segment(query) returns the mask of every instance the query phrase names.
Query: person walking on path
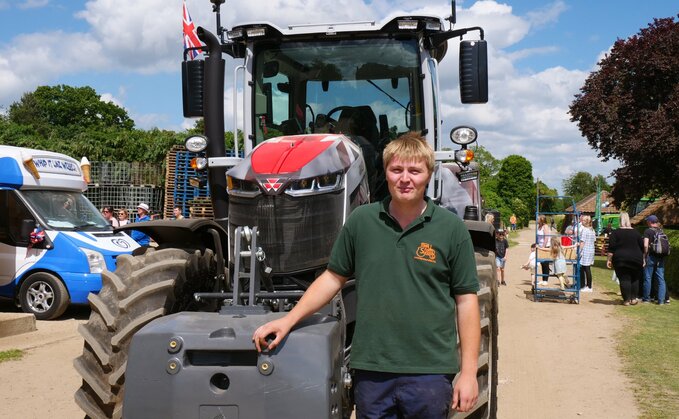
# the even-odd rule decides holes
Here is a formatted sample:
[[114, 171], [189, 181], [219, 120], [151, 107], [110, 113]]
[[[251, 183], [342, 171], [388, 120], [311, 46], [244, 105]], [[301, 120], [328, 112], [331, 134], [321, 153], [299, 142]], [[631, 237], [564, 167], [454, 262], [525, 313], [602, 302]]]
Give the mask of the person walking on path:
[[507, 250], [509, 246], [504, 230], [499, 230], [496, 232], [495, 243], [496, 266], [498, 270], [498, 275], [500, 279], [499, 285], [508, 285], [505, 281], [505, 266], [507, 259]]
[[620, 228], [612, 231], [609, 235], [609, 239], [607, 265], [609, 269], [614, 268], [615, 273], [619, 281], [623, 304], [627, 306], [637, 304], [639, 285], [642, 275], [642, 271], [644, 263], [644, 240], [639, 232], [631, 227], [630, 219], [627, 212], [620, 212]]
[[657, 304], [662, 305], [668, 302], [668, 298], [666, 298], [666, 285], [664, 277], [664, 269], [665, 263], [663, 255], [655, 253], [651, 248], [651, 244], [655, 241], [656, 235], [662, 233], [662, 229], [658, 218], [654, 215], [650, 215], [646, 219], [648, 227], [644, 232], [643, 237], [645, 261], [645, 270], [642, 301], [646, 303], [650, 301], [651, 286], [653, 280], [657, 281]]
[[[311, 285], [294, 308], [283, 317], [260, 326], [253, 334], [253, 342], [258, 351], [275, 348], [300, 320], [319, 310], [337, 294], [351, 275], [355, 277], [358, 297], [355, 332], [352, 343], [350, 367], [354, 370], [354, 388], [357, 418], [409, 417], [446, 419], [450, 409], [468, 411], [475, 405], [478, 395], [476, 374], [480, 340], [479, 308], [476, 293], [479, 287], [471, 238], [461, 219], [423, 196], [434, 169], [434, 153], [418, 133], [410, 132], [389, 143], [382, 154], [389, 194], [385, 200], [356, 208], [347, 220], [334, 244], [327, 269]], [[455, 348], [459, 332], [460, 356]], [[454, 388], [451, 381], [456, 372], [458, 377]], [[266, 338], [271, 335], [276, 337], [268, 344]]]
[[[131, 230], [130, 234], [133, 239], [141, 246], [148, 246], [150, 243], [150, 237], [146, 234], [140, 231], [136, 230]], [[144, 203], [140, 203], [137, 207], [138, 218], [137, 218], [136, 222], [150, 221], [149, 210], [149, 206]]]
[[509, 219], [511, 231], [516, 231], [517, 217], [514, 215], [516, 214], [512, 214]]
[[587, 215], [583, 215], [581, 218], [581, 226], [579, 233], [579, 237], [581, 249], [580, 258], [580, 274], [581, 278], [580, 289], [581, 292], [592, 292], [593, 289], [591, 267], [594, 263], [596, 234], [592, 227], [592, 222], [591, 217]]

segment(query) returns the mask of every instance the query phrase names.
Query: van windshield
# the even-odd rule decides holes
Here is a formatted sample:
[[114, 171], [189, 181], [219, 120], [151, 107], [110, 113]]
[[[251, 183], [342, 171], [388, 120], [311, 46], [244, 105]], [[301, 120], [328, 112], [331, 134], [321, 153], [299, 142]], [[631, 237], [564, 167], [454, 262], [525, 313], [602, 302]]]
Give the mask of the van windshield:
[[72, 231], [76, 230], [93, 231], [112, 230], [111, 226], [103, 217], [96, 208], [85, 196], [78, 192], [64, 191], [27, 190], [22, 192], [22, 194], [39, 217], [51, 228], [55, 230], [61, 230]]

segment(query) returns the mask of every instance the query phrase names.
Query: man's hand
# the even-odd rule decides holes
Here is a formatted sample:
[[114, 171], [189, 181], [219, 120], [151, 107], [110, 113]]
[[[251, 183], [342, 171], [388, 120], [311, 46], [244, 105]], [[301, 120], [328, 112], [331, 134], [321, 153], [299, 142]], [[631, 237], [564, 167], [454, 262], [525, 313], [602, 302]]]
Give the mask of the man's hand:
[[476, 379], [476, 370], [469, 373], [461, 373], [454, 387], [451, 408], [459, 412], [469, 412], [475, 405], [478, 398], [478, 383]]
[[[254, 333], [252, 339], [258, 352], [265, 350], [272, 350], [287, 336], [293, 325], [284, 317], [279, 319], [269, 322], [259, 327]], [[270, 336], [274, 336], [273, 340], [269, 342], [266, 338]]]
[[[252, 338], [256, 348], [260, 352], [264, 349], [273, 350], [288, 334], [293, 326], [302, 319], [307, 317], [318, 310], [330, 301], [342, 288], [348, 278], [334, 273], [326, 269], [326, 271], [317, 278], [306, 291], [296, 306], [284, 317], [265, 324], [257, 329], [254, 333]], [[267, 342], [268, 336], [275, 336], [271, 342]]]

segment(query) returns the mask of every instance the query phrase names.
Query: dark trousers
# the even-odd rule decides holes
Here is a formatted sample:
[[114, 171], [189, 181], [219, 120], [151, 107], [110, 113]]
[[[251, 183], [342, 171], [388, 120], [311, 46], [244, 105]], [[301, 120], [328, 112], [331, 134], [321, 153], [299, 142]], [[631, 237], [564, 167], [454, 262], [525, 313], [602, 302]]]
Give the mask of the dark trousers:
[[580, 268], [580, 277], [581, 275], [580, 283], [580, 287], [582, 288], [587, 287], [592, 288], [592, 279], [591, 266], [587, 266], [581, 265]]
[[354, 390], [357, 419], [447, 419], [452, 399], [452, 383], [453, 375], [430, 374], [401, 374], [356, 370], [354, 376]]
[[620, 288], [623, 300], [624, 301], [629, 301], [638, 298], [639, 285], [642, 273], [640, 268], [616, 267], [615, 272], [620, 284]]
[[544, 262], [540, 262], [541, 268], [541, 272], [544, 276], [539, 279], [539, 280], [544, 281], [548, 281], [550, 273], [550, 264], [549, 260]]

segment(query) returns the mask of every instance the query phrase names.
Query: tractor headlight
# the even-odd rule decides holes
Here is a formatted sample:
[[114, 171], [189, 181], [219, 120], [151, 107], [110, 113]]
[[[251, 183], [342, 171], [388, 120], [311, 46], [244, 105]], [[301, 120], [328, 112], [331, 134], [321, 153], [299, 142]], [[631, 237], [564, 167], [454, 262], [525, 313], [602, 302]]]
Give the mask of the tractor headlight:
[[83, 248], [79, 249], [85, 254], [88, 264], [90, 273], [101, 273], [106, 267], [105, 260], [103, 256], [100, 252], [89, 249]]
[[193, 135], [195, 136], [188, 137], [185, 141], [185, 145], [187, 149], [192, 152], [197, 153], [202, 151], [206, 149], [208, 141], [206, 137], [201, 135]]
[[342, 188], [342, 176], [341, 172], [338, 172], [314, 177], [312, 178], [301, 179], [290, 183], [285, 192], [287, 194], [294, 197], [312, 195], [326, 193], [343, 189]]
[[261, 194], [261, 190], [258, 185], [254, 182], [249, 181], [235, 178], [231, 176], [227, 176], [227, 193], [230, 195], [245, 197], [251, 198]]
[[472, 143], [476, 141], [478, 135], [476, 129], [472, 127], [462, 126], [451, 129], [450, 137], [453, 142], [459, 145], [467, 145]]

